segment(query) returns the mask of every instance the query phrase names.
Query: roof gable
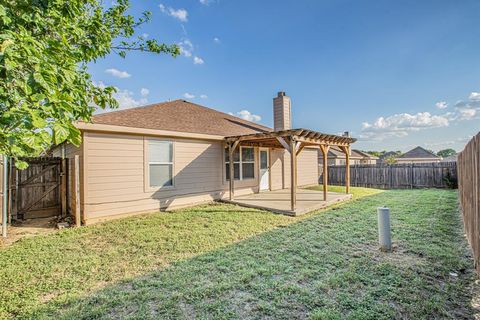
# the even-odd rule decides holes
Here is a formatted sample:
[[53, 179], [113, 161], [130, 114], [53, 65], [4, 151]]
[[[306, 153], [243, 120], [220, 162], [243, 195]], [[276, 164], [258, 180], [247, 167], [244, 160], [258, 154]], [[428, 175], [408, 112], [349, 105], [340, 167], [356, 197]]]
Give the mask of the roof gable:
[[121, 110], [104, 113], [93, 116], [92, 121], [95, 124], [101, 124], [140, 128], [206, 134], [225, 136], [249, 134], [263, 132], [271, 132], [271, 128], [252, 122], [209, 108], [183, 100], [174, 100], [140, 107]]
[[409, 151], [398, 157], [399, 158], [403, 159], [408, 158], [408, 159], [413, 158], [423, 158], [440, 159], [440, 157], [439, 157], [433, 153], [419, 146], [417, 146], [417, 147]]

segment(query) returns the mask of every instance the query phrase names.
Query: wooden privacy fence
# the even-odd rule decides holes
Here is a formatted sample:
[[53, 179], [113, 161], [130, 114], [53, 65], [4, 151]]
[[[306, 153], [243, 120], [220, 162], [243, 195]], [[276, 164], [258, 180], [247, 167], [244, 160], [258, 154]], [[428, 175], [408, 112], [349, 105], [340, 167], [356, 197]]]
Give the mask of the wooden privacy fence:
[[[395, 164], [391, 165], [384, 164], [370, 165], [354, 165], [350, 166], [350, 185], [352, 186], [388, 189], [430, 188], [428, 187], [441, 188], [455, 188], [457, 185], [457, 170], [455, 162], [444, 162], [442, 163]], [[328, 167], [328, 180], [330, 185], [345, 185], [345, 179], [346, 169], [344, 165], [341, 166], [332, 166]]]
[[65, 215], [66, 214], [67, 202], [66, 193], [67, 183], [66, 179], [67, 163], [60, 158], [30, 158], [24, 159], [30, 165], [24, 170], [17, 170], [12, 162], [10, 166], [9, 171], [9, 216], [14, 220], [18, 220]]
[[459, 195], [463, 216], [464, 225], [468, 240], [473, 252], [476, 270], [480, 273], [480, 217], [480, 133], [471, 139], [462, 152], [458, 155], [458, 169]]

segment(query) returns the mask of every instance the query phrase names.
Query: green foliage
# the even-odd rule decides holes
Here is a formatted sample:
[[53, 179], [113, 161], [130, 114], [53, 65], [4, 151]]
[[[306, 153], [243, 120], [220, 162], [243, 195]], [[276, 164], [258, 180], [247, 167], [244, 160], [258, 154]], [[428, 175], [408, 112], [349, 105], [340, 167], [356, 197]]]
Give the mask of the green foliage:
[[437, 155], [443, 158], [445, 158], [456, 154], [457, 153], [454, 149], [448, 148], [446, 149], [444, 149], [437, 152]]
[[145, 12], [138, 18], [128, 14], [129, 0], [118, 0], [107, 8], [101, 0], [17, 0], [15, 1], [3, 1], [0, 6], [0, 153], [15, 157], [36, 156], [52, 145], [68, 141], [76, 145], [81, 143], [80, 131], [73, 126], [76, 121], [89, 121], [96, 106], [103, 108], [108, 107], [116, 108], [118, 104], [112, 95], [116, 89], [112, 87], [98, 87], [92, 81], [87, 69], [87, 64], [114, 52], [123, 57], [131, 50], [168, 54], [174, 57], [180, 53], [177, 45], [160, 44], [155, 40], [146, 40], [141, 37], [134, 37], [135, 30], [150, 19], [150, 12]]
[[384, 160], [385, 163], [390, 164], [395, 164], [397, 161], [397, 156], [395, 155], [391, 155], [387, 157]]

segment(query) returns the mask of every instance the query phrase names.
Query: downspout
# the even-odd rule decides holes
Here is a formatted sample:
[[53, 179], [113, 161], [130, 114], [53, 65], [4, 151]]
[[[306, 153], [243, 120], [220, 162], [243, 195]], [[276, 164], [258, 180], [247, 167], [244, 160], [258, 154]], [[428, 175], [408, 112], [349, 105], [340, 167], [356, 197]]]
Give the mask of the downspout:
[[8, 158], [5, 154], [3, 157], [3, 171], [2, 192], [2, 235], [3, 237], [7, 237], [7, 215], [8, 195], [8, 191], [7, 193], [8, 185]]

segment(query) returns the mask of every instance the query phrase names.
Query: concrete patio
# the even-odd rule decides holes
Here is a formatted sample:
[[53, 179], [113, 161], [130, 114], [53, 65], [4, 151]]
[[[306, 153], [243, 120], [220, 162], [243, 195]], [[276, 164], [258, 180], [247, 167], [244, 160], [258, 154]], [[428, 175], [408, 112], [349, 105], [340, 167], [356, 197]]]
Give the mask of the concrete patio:
[[328, 192], [327, 201], [323, 201], [323, 193], [324, 192], [298, 188], [297, 191], [296, 210], [292, 211], [291, 208], [291, 194], [290, 189], [286, 189], [271, 191], [267, 191], [259, 193], [242, 196], [237, 196], [232, 200], [223, 200], [226, 202], [236, 204], [241, 206], [267, 210], [277, 213], [295, 216], [305, 214], [312, 211], [327, 207], [336, 203], [348, 200], [352, 198], [351, 194]]

